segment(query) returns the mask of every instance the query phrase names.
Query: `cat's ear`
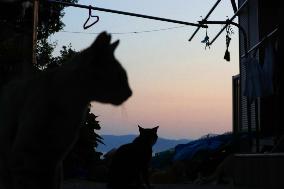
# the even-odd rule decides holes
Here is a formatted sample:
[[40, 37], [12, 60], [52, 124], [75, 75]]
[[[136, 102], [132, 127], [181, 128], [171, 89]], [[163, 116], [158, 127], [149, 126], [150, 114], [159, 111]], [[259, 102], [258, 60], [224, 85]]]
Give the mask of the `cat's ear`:
[[138, 125], [139, 131], [140, 132], [144, 130], [141, 126]]
[[157, 131], [159, 127], [160, 126], [155, 126], [157, 127], [152, 128], [156, 133]]
[[99, 34], [95, 41], [92, 45], [92, 47], [107, 47], [110, 43], [111, 39], [111, 35], [106, 32], [103, 32]]
[[114, 52], [117, 47], [118, 46], [120, 41], [118, 40], [116, 41], [110, 45], [112, 51]]

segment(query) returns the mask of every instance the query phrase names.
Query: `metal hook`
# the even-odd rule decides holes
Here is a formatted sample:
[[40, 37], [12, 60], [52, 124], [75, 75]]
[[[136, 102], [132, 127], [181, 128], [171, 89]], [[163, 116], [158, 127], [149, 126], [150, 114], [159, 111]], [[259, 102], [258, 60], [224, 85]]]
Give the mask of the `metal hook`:
[[[89, 16], [85, 22], [83, 26], [84, 29], [87, 29], [95, 24], [99, 21], [99, 16], [92, 15], [92, 8], [91, 10], [92, 6], [90, 4], [89, 6]], [[96, 18], [96, 20], [92, 23], [88, 25], [87, 24], [91, 17], [94, 18]]]

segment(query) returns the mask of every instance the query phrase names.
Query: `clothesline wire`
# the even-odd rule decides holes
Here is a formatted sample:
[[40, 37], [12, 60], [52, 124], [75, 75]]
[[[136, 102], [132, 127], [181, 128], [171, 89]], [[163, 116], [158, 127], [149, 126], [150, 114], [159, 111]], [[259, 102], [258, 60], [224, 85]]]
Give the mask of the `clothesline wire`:
[[[187, 27], [185, 26], [175, 26], [177, 27], [172, 27], [164, 28], [149, 30], [136, 31], [124, 32], [108, 32], [111, 34], [117, 35], [134, 34], [147, 33], [163, 31], [175, 29]], [[95, 34], [97, 35], [101, 33], [97, 32], [85, 32], [75, 31], [61, 30], [63, 31], [58, 31], [61, 32], [66, 33], [83, 34], [91, 34], [89, 35]]]

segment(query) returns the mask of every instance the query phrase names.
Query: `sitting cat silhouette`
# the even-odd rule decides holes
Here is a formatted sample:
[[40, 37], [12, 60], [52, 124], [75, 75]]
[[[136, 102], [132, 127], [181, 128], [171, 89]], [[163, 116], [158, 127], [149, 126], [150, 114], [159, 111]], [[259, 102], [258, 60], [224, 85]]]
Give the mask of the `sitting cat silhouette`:
[[99, 35], [91, 46], [79, 53], [67, 63], [59, 67], [49, 71], [41, 72], [27, 79], [12, 82], [3, 87], [0, 102], [0, 189], [56, 189], [60, 188], [61, 167], [62, 161], [75, 143], [77, 139], [80, 126], [83, 123], [90, 101], [94, 101], [116, 105], [120, 105], [131, 96], [132, 92], [129, 86], [126, 72], [114, 56], [114, 51], [120, 42], [117, 41], [111, 44], [111, 36], [105, 32]]
[[126, 144], [118, 148], [113, 157], [109, 172], [108, 184], [108, 188], [117, 189], [124, 188], [126, 189], [143, 187], [144, 183], [149, 189], [150, 187], [148, 171], [150, 163], [152, 156], [152, 147], [156, 142], [158, 137], [157, 132], [158, 126], [151, 129], [147, 129], [143, 128], [138, 125], [140, 134], [132, 143]]

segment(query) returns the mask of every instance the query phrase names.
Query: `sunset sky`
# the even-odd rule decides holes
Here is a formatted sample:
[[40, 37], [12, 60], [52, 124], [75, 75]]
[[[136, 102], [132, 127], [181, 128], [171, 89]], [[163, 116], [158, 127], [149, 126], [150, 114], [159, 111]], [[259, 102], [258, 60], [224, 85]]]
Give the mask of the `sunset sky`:
[[[68, 33], [75, 32], [98, 33], [105, 30], [111, 33], [125, 33], [112, 35], [113, 41], [120, 38], [120, 44], [114, 54], [127, 71], [130, 85], [133, 91], [133, 95], [123, 106], [117, 107], [93, 102], [93, 111], [99, 118], [102, 128], [98, 133], [103, 134], [112, 134], [117, 135], [138, 133], [137, 124], [147, 128], [159, 125], [158, 136], [176, 139], [180, 138], [195, 139], [209, 133], [220, 133], [231, 131], [232, 125], [232, 85], [232, 76], [238, 74], [238, 33], [236, 27], [229, 49], [231, 53], [231, 62], [226, 62], [223, 58], [226, 49], [224, 32], [210, 48], [206, 50], [201, 42], [205, 36], [205, 29], [201, 29], [192, 42], [187, 42], [196, 27], [187, 26], [114, 14], [94, 11], [93, 14], [100, 16], [100, 22], [85, 31], [82, 26], [88, 16], [88, 9], [70, 8], [65, 8], [66, 14], [63, 20], [66, 26], [64, 30], [69, 32], [60, 32], [51, 37], [50, 41], [57, 41], [59, 47], [71, 43], [74, 49], [81, 50], [89, 46], [97, 36], [96, 34]], [[135, 0], [98, 0], [94, 1], [80, 0], [79, 4], [91, 5], [104, 8], [126, 11], [191, 22], [196, 22], [206, 15], [216, 1], [212, 0], [145, 0], [141, 1]], [[222, 1], [208, 20], [225, 20], [227, 16], [231, 17], [234, 13], [229, 1]], [[221, 25], [209, 26], [208, 35], [212, 39], [221, 28]], [[164, 29], [173, 28], [168, 30], [139, 33], [128, 33], [135, 32]], [[58, 48], [54, 54], [58, 53]]]

